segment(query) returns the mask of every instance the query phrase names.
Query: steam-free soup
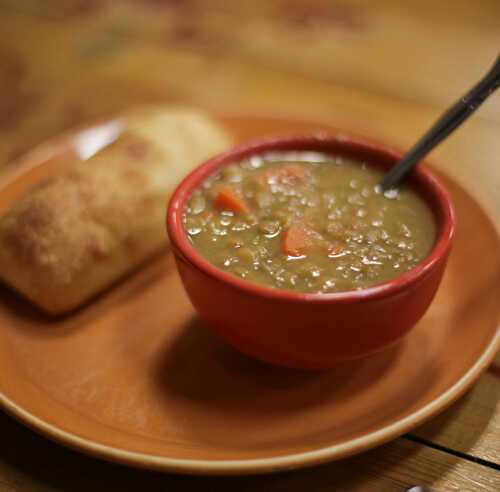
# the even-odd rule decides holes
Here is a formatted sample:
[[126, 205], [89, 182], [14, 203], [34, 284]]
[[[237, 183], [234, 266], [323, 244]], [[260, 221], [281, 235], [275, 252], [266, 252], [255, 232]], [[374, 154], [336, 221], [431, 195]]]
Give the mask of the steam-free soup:
[[221, 269], [245, 280], [276, 288], [300, 292], [325, 293], [362, 289], [397, 277], [411, 269], [429, 253], [435, 241], [436, 229], [432, 212], [416, 192], [409, 188], [384, 193], [376, 186], [382, 175], [381, 171], [365, 163], [309, 152], [296, 153], [275, 153], [249, 159], [226, 166], [209, 178], [192, 195], [185, 210], [184, 223], [186, 232], [196, 250], [207, 260]]

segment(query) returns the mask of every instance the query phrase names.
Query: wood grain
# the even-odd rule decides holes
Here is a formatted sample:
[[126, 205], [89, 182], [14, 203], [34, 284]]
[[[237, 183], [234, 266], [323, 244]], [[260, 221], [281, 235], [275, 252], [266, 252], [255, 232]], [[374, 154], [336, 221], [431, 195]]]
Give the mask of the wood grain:
[[436, 417], [423, 426], [414, 430], [411, 434], [454, 450], [495, 463], [500, 463], [500, 417], [500, 386], [499, 377], [487, 371], [469, 392], [449, 409]]

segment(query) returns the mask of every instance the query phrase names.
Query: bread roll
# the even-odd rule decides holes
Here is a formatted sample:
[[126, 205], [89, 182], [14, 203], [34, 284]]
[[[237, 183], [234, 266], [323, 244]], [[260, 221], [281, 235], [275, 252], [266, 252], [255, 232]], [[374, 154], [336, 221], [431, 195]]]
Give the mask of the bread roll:
[[165, 225], [166, 206], [169, 196], [181, 178], [204, 159], [227, 148], [230, 144], [229, 136], [208, 116], [193, 109], [175, 109], [142, 113], [131, 119], [127, 127], [117, 140], [88, 160], [75, 165], [62, 175], [53, 177], [27, 192], [0, 220], [0, 277], [45, 311], [54, 314], [61, 314], [77, 307], [114, 282], [167, 244]]

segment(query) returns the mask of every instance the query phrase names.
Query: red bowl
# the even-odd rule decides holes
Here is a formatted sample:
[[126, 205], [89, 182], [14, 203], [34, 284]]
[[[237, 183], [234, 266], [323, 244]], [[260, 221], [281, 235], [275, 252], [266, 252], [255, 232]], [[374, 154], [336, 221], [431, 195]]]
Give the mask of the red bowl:
[[437, 236], [435, 244], [429, 255], [411, 270], [393, 280], [361, 290], [324, 294], [298, 293], [263, 286], [240, 279], [221, 270], [204, 259], [192, 246], [183, 228], [182, 217], [186, 201], [208, 176], [222, 166], [271, 151], [314, 151], [343, 156], [387, 169], [400, 159], [401, 154], [384, 146], [346, 137], [322, 136], [269, 138], [251, 142], [219, 155], [203, 163], [187, 176], [176, 189], [169, 203], [167, 215], [167, 228], [179, 272], [189, 298], [202, 319], [223, 339], [243, 353], [274, 364], [298, 368], [330, 368], [340, 361], [362, 357], [386, 348], [405, 336], [423, 315], [430, 304], [441, 281], [454, 236], [455, 216], [450, 197], [436, 177], [422, 165], [415, 169], [408, 181], [430, 207], [434, 214], [437, 225]]

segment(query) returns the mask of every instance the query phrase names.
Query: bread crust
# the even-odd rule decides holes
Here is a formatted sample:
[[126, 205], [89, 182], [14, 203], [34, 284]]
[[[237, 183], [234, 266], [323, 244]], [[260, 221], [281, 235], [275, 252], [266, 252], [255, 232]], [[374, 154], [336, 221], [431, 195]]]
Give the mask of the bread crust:
[[116, 141], [88, 160], [78, 163], [65, 173], [51, 178], [31, 189], [13, 205], [0, 221], [0, 277], [42, 309], [52, 314], [60, 314], [76, 308], [132, 270], [150, 256], [168, 245], [164, 225], [165, 208], [169, 197], [179, 180], [201, 161], [229, 146], [231, 140], [210, 116], [185, 108], [144, 113], [131, 120], [128, 127]]

